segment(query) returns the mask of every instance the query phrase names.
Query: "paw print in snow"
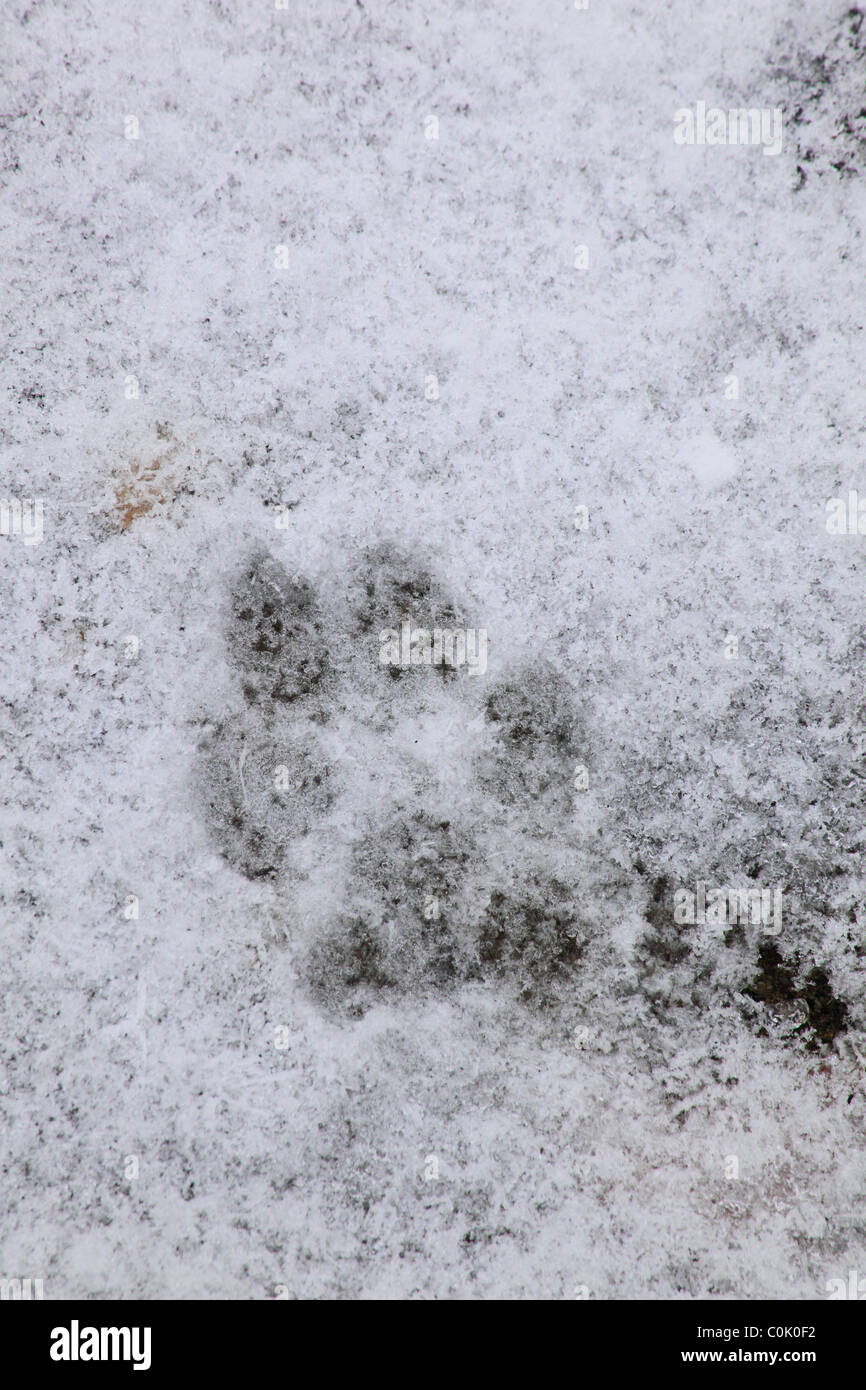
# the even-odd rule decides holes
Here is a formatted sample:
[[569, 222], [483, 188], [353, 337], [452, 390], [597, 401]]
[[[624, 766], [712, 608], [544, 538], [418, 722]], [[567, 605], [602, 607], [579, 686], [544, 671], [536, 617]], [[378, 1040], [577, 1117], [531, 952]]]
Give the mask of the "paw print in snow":
[[286, 931], [307, 987], [323, 1005], [359, 1015], [373, 1003], [490, 980], [516, 990], [526, 1003], [544, 1006], [563, 996], [590, 938], [567, 850], [575, 762], [585, 759], [585, 737], [568, 682], [545, 662], [495, 678], [486, 669], [487, 633], [467, 624], [466, 615], [427, 568], [389, 544], [364, 553], [339, 595], [329, 598], [263, 551], [252, 554], [231, 589], [226, 626], [228, 656], [243, 691], [243, 710], [217, 722], [201, 749], [200, 799], [210, 832], [227, 863], [249, 879], [271, 880], [286, 904]]

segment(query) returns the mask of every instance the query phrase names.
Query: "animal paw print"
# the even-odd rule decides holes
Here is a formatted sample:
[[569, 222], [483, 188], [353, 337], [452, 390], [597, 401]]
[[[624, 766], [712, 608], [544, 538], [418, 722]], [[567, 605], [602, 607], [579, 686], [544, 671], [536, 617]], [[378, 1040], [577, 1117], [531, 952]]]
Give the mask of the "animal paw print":
[[365, 552], [334, 598], [263, 551], [252, 554], [230, 590], [225, 631], [228, 654], [243, 696], [242, 710], [215, 722], [201, 747], [200, 802], [213, 839], [230, 866], [249, 879], [273, 881], [285, 906], [286, 934], [307, 988], [322, 1005], [358, 1015], [377, 1002], [492, 982], [515, 990], [525, 1002], [543, 1007], [564, 998], [590, 938], [567, 850], [575, 761], [584, 756], [586, 740], [570, 686], [556, 670], [542, 663], [497, 678], [480, 659], [482, 629], [467, 629], [466, 614], [431, 571], [389, 543]]

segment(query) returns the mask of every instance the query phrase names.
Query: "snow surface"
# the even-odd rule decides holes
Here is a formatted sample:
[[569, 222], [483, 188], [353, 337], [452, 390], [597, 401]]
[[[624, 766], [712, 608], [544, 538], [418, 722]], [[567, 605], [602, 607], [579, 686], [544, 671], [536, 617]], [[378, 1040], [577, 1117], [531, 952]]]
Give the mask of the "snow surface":
[[[866, 537], [826, 532], [825, 502], [866, 484], [863, 462], [864, 41], [851, 37], [845, 4], [532, 3], [272, 2], [9, 0], [2, 21], [4, 419], [2, 493], [45, 500], [43, 541], [1, 536], [4, 595], [0, 1276], [44, 1278], [47, 1298], [826, 1298], [826, 1280], [866, 1269], [863, 821]], [[577, 888], [587, 948], [554, 1002], [539, 1007], [504, 977], [385, 992], [357, 1011], [328, 1007], [308, 986], [305, 955], [358, 903], [352, 854], [394, 806], [417, 806], [466, 827], [470, 882], [481, 896], [539, 866]], [[209, 742], [226, 727], [322, 750], [336, 794], [322, 829], [289, 846], [292, 869], [267, 879], [238, 872], [203, 809]], [[490, 641], [488, 672], [447, 687], [428, 669], [383, 691], [376, 650], [350, 636], [353, 583], [368, 547], [391, 544], [419, 558]], [[258, 549], [318, 594], [336, 672], [311, 717], [247, 709], [226, 636], [232, 584]], [[544, 689], [551, 666], [573, 687], [588, 790], [496, 802], [485, 698], [516, 670]], [[844, 1027], [822, 1039], [793, 996], [777, 1010], [756, 999], [758, 929], [678, 937], [666, 914], [671, 890], [711, 884], [783, 886], [787, 908], [778, 947], [802, 989], [816, 967], [846, 1010]], [[697, 103], [785, 110], [783, 152], [674, 144], [674, 111]]]

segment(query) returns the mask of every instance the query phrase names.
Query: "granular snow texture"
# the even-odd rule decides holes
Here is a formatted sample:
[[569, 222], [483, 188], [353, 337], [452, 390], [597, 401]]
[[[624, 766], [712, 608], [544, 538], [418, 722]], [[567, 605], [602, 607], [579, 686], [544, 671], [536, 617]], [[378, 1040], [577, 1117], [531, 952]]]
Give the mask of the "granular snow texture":
[[[2, 943], [0, 1277], [43, 1277], [47, 1298], [826, 1298], [827, 1281], [866, 1267], [863, 794], [866, 783], [866, 548], [848, 492], [866, 489], [862, 377], [866, 204], [866, 21], [843, 3], [752, 0], [734, 8], [671, 3], [399, 0], [151, 0], [150, 4], [8, 0], [2, 22], [3, 358]], [[674, 114], [698, 106], [781, 112], [782, 145], [676, 143]], [[680, 905], [698, 886], [781, 894], [781, 921], [753, 911], [691, 926]], [[467, 659], [401, 665], [381, 660], [401, 626], [461, 635]], [[855, 523], [827, 527], [834, 497]]]

